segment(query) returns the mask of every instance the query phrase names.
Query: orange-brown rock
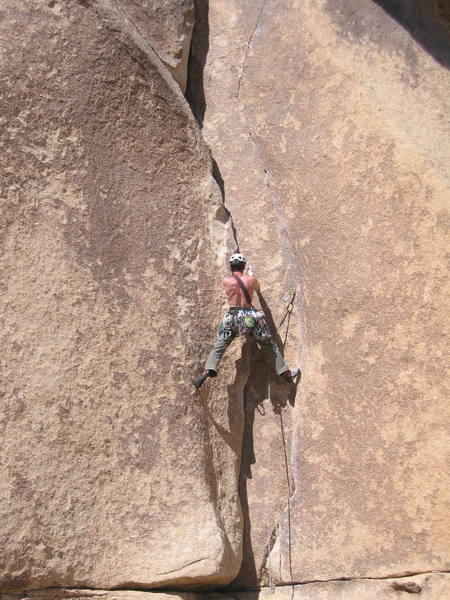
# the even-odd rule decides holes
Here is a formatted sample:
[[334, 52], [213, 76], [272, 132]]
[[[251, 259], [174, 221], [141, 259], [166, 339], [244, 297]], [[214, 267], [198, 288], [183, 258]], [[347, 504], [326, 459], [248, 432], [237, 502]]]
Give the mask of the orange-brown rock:
[[[209, 155], [186, 101], [165, 67], [117, 7], [118, 3], [16, 0], [3, 7], [0, 26], [3, 50], [1, 61], [1, 281], [0, 530], [0, 587], [4, 590], [61, 586], [98, 588], [218, 585], [232, 580], [240, 566], [241, 524], [236, 488], [242, 429], [238, 403], [227, 408], [224, 398], [199, 396], [188, 381], [209, 345], [222, 303], [219, 275], [231, 238], [219, 191], [211, 175]], [[229, 381], [234, 382], [234, 363], [230, 355]], [[225, 434], [227, 446], [216, 449]]]
[[292, 290], [296, 290], [294, 314], [280, 328], [280, 342], [286, 341], [286, 354], [291, 364], [300, 363], [304, 374], [294, 402], [286, 387], [269, 378], [257, 353], [245, 394], [246, 428], [240, 485], [246, 524], [243, 566], [235, 588], [265, 583], [360, 577], [371, 577], [448, 568], [448, 402], [445, 387], [447, 346], [443, 331], [448, 330], [446, 244], [449, 189], [448, 166], [450, 80], [435, 36], [420, 36], [407, 19], [402, 25], [373, 1], [216, 0], [208, 4], [208, 53], [193, 34], [198, 66], [205, 62], [202, 78], [205, 88], [191, 99], [223, 181], [225, 203], [231, 211], [241, 245], [260, 278], [276, 324], [282, 321]]
[[21, 596], [12, 594], [0, 594], [0, 600], [138, 600], [229, 600], [233, 598], [237, 600], [387, 600], [409, 598], [426, 598], [426, 600], [442, 600], [450, 595], [450, 573], [428, 573], [409, 577], [374, 580], [369, 579], [344, 581], [316, 582], [293, 586], [284, 586], [272, 589], [268, 588], [244, 592], [235, 592], [231, 595], [226, 592], [219, 593], [215, 592], [206, 594], [188, 593], [168, 593], [130, 590], [110, 591], [105, 590], [61, 589], [53, 589], [33, 590]]
[[[131, 599], [201, 600], [192, 588], [219, 588], [233, 581], [233, 591], [211, 594], [211, 600], [270, 598], [309, 600], [389, 599], [415, 593], [428, 600], [441, 600], [449, 595], [448, 394], [445, 387], [448, 278], [445, 260], [449, 188], [449, 55], [448, 11], [444, 2], [367, 0], [198, 0], [186, 87], [186, 66], [193, 23], [193, 0], [12, 0], [2, 6], [0, 72], [1, 105], [0, 304], [0, 578], [1, 600]], [[262, 284], [261, 303], [291, 366], [301, 365], [303, 376], [298, 388], [279, 380], [251, 343], [236, 342], [222, 363], [219, 377], [197, 392], [190, 383], [210, 347], [224, 304], [220, 280], [236, 236]], [[178, 589], [178, 594], [150, 592], [143, 588]]]
[[120, 19], [137, 32], [143, 41], [151, 47], [166, 66], [183, 91], [186, 87], [187, 67], [194, 17], [194, 0], [119, 0], [105, 0], [100, 3], [117, 12]]

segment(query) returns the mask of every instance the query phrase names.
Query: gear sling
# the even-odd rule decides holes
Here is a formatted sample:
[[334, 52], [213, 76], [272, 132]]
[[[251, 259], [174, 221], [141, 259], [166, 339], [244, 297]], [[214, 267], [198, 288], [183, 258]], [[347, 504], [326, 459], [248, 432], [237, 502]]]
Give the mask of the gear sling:
[[208, 357], [205, 366], [205, 371], [208, 371], [214, 377], [217, 373], [218, 365], [227, 348], [237, 335], [251, 335], [257, 341], [268, 360], [272, 363], [278, 375], [290, 370], [288, 366], [280, 352], [277, 345], [272, 339], [266, 323], [263, 311], [258, 311], [253, 307], [250, 294], [247, 288], [240, 278], [233, 274], [233, 277], [237, 282], [251, 308], [239, 307], [231, 307], [224, 317], [219, 329], [216, 342]]

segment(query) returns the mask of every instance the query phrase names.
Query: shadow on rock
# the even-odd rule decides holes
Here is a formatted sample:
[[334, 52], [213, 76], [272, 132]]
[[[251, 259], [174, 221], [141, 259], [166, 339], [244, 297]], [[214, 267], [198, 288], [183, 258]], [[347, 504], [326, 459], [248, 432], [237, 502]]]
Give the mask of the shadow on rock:
[[[294, 384], [286, 382], [276, 375], [254, 340], [250, 340], [246, 343], [250, 346], [250, 373], [244, 389], [244, 429], [239, 489], [244, 521], [243, 558], [240, 572], [229, 588], [237, 589], [257, 587], [261, 583], [252, 543], [252, 526], [247, 487], [248, 480], [253, 478], [252, 468], [257, 462], [254, 445], [254, 427], [256, 410], [261, 416], [271, 418], [267, 411], [271, 411], [278, 416], [279, 428], [276, 435], [281, 435], [284, 465], [286, 473], [288, 496], [285, 501], [288, 509], [289, 541], [288, 547], [290, 552], [290, 498], [292, 494], [292, 485], [290, 477], [288, 443], [283, 418], [284, 411], [288, 408], [288, 403], [292, 408], [295, 403], [299, 380]], [[273, 338], [282, 352], [288, 335], [290, 315], [284, 315], [283, 319], [287, 320], [285, 339], [281, 340], [271, 311], [263, 295], [259, 293], [259, 300], [265, 313], [267, 322]], [[270, 404], [265, 400], [270, 399]]]
[[193, 113], [200, 127], [202, 127], [206, 108], [206, 104], [203, 80], [207, 54], [209, 49], [209, 0], [194, 0], [195, 14], [195, 22], [193, 30], [190, 52], [188, 63], [188, 73], [186, 93], [186, 98], [190, 105]]
[[445, 0], [373, 0], [379, 5], [413, 36], [415, 40], [441, 64], [447, 68], [450, 68], [450, 4]]

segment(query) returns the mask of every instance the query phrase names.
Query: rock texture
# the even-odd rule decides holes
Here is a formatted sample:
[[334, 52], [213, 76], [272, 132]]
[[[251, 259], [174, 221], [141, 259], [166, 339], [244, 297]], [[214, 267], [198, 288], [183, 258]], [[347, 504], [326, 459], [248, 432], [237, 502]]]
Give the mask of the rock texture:
[[5, 594], [0, 594], [0, 600], [146, 600], [201, 600], [205, 597], [209, 600], [366, 600], [404, 600], [408, 598], [426, 598], [426, 600], [442, 600], [450, 595], [450, 575], [446, 573], [430, 573], [412, 576], [405, 578], [396, 578], [376, 580], [363, 580], [322, 582], [291, 586], [286, 586], [272, 589], [266, 588], [257, 591], [226, 593], [211, 593], [207, 594], [185, 593], [164, 593], [127, 590], [122, 591], [45, 589], [31, 591], [23, 595]]
[[[190, 97], [223, 182], [225, 202], [233, 216], [240, 243], [260, 278], [276, 324], [282, 321], [287, 306], [281, 299], [297, 290], [294, 314], [279, 329], [289, 362], [301, 364], [304, 375], [294, 403], [287, 390], [271, 381], [255, 352], [252, 372], [245, 391], [246, 429], [240, 485], [246, 526], [243, 566], [235, 588], [272, 581], [285, 582], [388, 575], [449, 568], [448, 508], [448, 394], [445, 389], [447, 345], [443, 334], [448, 324], [445, 248], [448, 178], [450, 80], [447, 71], [422, 38], [420, 45], [406, 22], [400, 24], [373, 1], [218, 0], [197, 5], [204, 18], [194, 34], [195, 66], [203, 65], [203, 90]], [[198, 42], [202, 29], [209, 46]]]
[[111, 0], [108, 4], [117, 10], [121, 16], [131, 27], [137, 31], [144, 41], [148, 43], [167, 67], [184, 92], [186, 87], [187, 68], [192, 31], [194, 20], [194, 0]]
[[[228, 391], [207, 401], [195, 393], [188, 379], [208, 349], [221, 308], [220, 271], [233, 241], [218, 189], [210, 173], [210, 158], [186, 101], [161, 62], [112, 2], [14, 1], [3, 7], [1, 23], [2, 160], [0, 264], [1, 273], [0, 538], [0, 587], [8, 591], [50, 586], [113, 587], [216, 585], [232, 580], [240, 565], [241, 529], [237, 479], [242, 430], [233, 355], [229, 355]], [[227, 446], [216, 450], [216, 446], [227, 435]]]
[[[445, 229], [450, 184], [448, 169], [450, 99], [448, 12], [445, 3], [377, 0], [12, 0], [2, 6], [0, 70], [1, 107], [0, 302], [0, 578], [1, 600], [63, 600], [98, 597], [107, 600], [200, 600], [200, 593], [146, 593], [143, 588], [188, 589], [233, 585], [222, 594], [212, 593], [210, 600], [265, 600], [265, 596], [306, 600], [392, 599], [416, 593], [427, 600], [442, 600], [449, 595], [448, 393], [445, 387], [448, 311]], [[262, 282], [261, 303], [290, 364], [302, 366], [303, 376], [298, 388], [277, 380], [254, 345], [237, 341], [222, 363], [220, 375], [197, 393], [189, 382], [209, 349], [224, 303], [221, 285], [226, 256], [239, 242]], [[192, 35], [187, 82], [186, 64]]]

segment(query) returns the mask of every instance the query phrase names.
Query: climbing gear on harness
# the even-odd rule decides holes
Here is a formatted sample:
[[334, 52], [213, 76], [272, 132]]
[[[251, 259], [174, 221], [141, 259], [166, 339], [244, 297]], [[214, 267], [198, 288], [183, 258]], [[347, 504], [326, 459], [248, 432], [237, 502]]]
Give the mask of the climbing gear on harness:
[[229, 264], [232, 265], [238, 264], [241, 263], [246, 263], [246, 259], [244, 255], [240, 253], [235, 253], [231, 255], [229, 259]]
[[192, 384], [198, 389], [200, 389], [208, 377], [216, 377], [217, 375], [216, 371], [211, 370], [207, 370], [198, 376], [192, 379]]
[[246, 286], [239, 276], [232, 274], [233, 278], [236, 280], [244, 295], [248, 304], [250, 304], [251, 309], [242, 307], [231, 307], [225, 316], [219, 331], [219, 339], [227, 339], [231, 332], [240, 335], [252, 334], [256, 341], [260, 341], [272, 337], [266, 323], [263, 310], [257, 310], [253, 307], [250, 294]]
[[300, 374], [301, 373], [299, 368], [295, 368], [297, 369], [286, 371], [280, 375], [284, 378], [284, 379], [292, 383], [294, 383], [294, 381]]
[[263, 312], [252, 309], [240, 307], [231, 307], [225, 315], [219, 328], [218, 335], [219, 339], [228, 340], [231, 336], [240, 335], [246, 335], [250, 334], [256, 341], [260, 341], [270, 339], [271, 335], [266, 323]]

